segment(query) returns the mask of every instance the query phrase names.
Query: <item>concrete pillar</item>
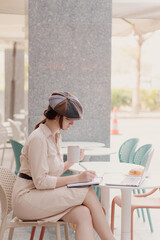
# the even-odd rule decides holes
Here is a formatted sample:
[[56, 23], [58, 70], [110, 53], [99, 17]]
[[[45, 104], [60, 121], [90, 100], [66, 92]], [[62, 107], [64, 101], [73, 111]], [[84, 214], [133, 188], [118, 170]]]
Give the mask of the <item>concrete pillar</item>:
[[74, 127], [63, 133], [63, 140], [95, 141], [102, 142], [109, 146], [110, 142], [110, 101], [111, 49], [111, 8], [112, 4], [111, 0], [79, 0], [75, 1], [67, 0], [49, 0], [45, 1], [35, 0], [29, 0], [29, 92], [29, 132], [31, 132], [36, 122], [42, 119], [43, 110], [47, 107], [48, 103], [47, 99], [53, 91], [69, 91], [78, 97], [84, 107], [84, 120], [76, 122]]
[[11, 105], [14, 105], [14, 113], [19, 113], [19, 110], [24, 108], [24, 50], [19, 50], [21, 49], [16, 50], [15, 59], [15, 73], [14, 75], [15, 85], [14, 104], [13, 101], [11, 103], [11, 96], [13, 92], [13, 88], [11, 87], [11, 83], [13, 76], [13, 50], [11, 49], [6, 49], [5, 52], [5, 120], [9, 119], [7, 118], [12, 118], [11, 114], [10, 116], [10, 111]]

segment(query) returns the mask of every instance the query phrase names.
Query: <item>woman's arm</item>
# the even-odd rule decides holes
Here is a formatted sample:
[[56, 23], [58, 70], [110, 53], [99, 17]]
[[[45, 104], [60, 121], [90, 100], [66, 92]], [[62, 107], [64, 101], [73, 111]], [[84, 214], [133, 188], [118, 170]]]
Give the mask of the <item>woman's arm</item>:
[[64, 164], [64, 168], [63, 173], [69, 169], [74, 163], [73, 162], [65, 161]]
[[97, 174], [93, 171], [89, 171], [87, 170], [77, 175], [73, 175], [61, 177], [57, 177], [56, 188], [60, 187], [65, 186], [68, 184], [72, 183], [81, 182], [92, 181], [96, 175]]

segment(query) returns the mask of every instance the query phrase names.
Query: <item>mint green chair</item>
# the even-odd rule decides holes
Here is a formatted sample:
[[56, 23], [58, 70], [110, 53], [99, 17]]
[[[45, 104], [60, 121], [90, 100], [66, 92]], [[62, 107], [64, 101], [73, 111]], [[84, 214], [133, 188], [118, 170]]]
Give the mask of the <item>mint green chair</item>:
[[[146, 144], [142, 146], [135, 152], [135, 153], [133, 157], [133, 163], [138, 165], [145, 166], [146, 164], [146, 162], [148, 158], [148, 156], [152, 150], [152, 144]], [[153, 232], [153, 227], [150, 214], [150, 210], [147, 208], [146, 210], [147, 214], [150, 227], [151, 232]], [[145, 221], [145, 217], [143, 209], [141, 209], [142, 216], [144, 223]], [[137, 189], [137, 193], [140, 194], [141, 194], [141, 193], [140, 189]], [[146, 193], [145, 189], [142, 189], [142, 192], [143, 194]], [[136, 194], [136, 192], [134, 189], [133, 193]]]
[[[119, 149], [119, 158], [120, 162], [123, 162], [135, 164], [145, 166], [148, 155], [151, 150], [152, 146], [151, 144], [148, 144], [141, 146], [136, 152], [136, 148], [138, 144], [139, 139], [137, 138], [132, 138], [127, 140], [123, 143], [122, 144]], [[151, 218], [149, 209], [146, 209], [149, 223], [151, 232], [153, 232], [153, 228]], [[145, 217], [143, 209], [141, 209], [142, 216], [144, 223], [145, 221]], [[140, 216], [139, 209], [137, 209], [137, 214], [139, 218]], [[133, 190], [133, 194], [136, 194], [136, 192], [134, 188]], [[140, 190], [137, 190], [137, 193], [140, 194]], [[144, 193], [146, 192], [144, 188], [142, 191]]]
[[133, 138], [129, 139], [122, 143], [122, 144], [119, 149], [119, 161], [122, 162], [129, 163], [133, 163], [133, 158], [135, 151], [136, 148], [139, 140], [138, 138]]
[[[21, 165], [20, 163], [20, 159], [21, 151], [23, 147], [23, 145], [17, 141], [16, 140], [10, 139], [10, 142], [12, 146], [15, 158], [16, 164], [15, 174], [17, 175], [19, 171]], [[32, 230], [30, 240], [33, 240], [34, 238], [36, 227], [34, 226], [33, 225]], [[43, 240], [44, 232], [45, 232], [45, 228], [44, 225], [41, 229], [40, 237], [39, 239]]]
[[11, 143], [14, 154], [15, 159], [16, 163], [15, 174], [17, 175], [19, 171], [20, 166], [21, 164], [20, 163], [20, 159], [21, 151], [23, 147], [24, 146], [20, 143], [12, 139], [10, 139], [10, 143]]
[[152, 148], [152, 144], [146, 144], [142, 146], [135, 152], [135, 153], [133, 157], [133, 163], [138, 165], [145, 166], [146, 164], [147, 158], [148, 160], [148, 155]]
[[[133, 158], [136, 148], [138, 144], [139, 140], [138, 138], [130, 138], [123, 142], [119, 149], [119, 161], [123, 163], [133, 163]], [[139, 218], [140, 216], [139, 209], [137, 209], [137, 214]], [[134, 195], [136, 193], [134, 189], [133, 191]]]

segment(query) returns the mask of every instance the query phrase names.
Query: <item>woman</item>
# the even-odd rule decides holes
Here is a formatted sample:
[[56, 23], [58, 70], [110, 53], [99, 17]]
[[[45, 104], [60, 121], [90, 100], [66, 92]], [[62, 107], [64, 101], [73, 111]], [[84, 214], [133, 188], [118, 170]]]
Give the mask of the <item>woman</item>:
[[20, 158], [21, 162], [21, 166], [19, 175], [14, 186], [12, 202], [14, 213], [20, 218], [24, 220], [49, 220], [57, 221], [61, 219], [64, 221], [76, 224], [75, 236], [76, 240], [90, 240], [94, 239], [94, 233], [93, 228], [96, 230], [102, 240], [115, 240], [106, 221], [106, 219], [100, 203], [92, 187], [76, 188], [67, 188], [66, 184], [77, 182], [91, 181], [95, 177], [96, 173], [93, 171], [85, 171], [77, 175], [65, 176], [61, 176], [73, 163], [68, 161], [64, 162], [60, 152], [61, 140], [60, 129], [67, 130], [74, 124], [74, 120], [82, 119], [82, 106], [76, 97], [67, 92], [54, 92], [49, 99], [49, 104], [48, 109], [44, 111], [45, 119], [40, 122], [36, 125], [35, 129], [28, 138], [22, 150], [22, 154]]

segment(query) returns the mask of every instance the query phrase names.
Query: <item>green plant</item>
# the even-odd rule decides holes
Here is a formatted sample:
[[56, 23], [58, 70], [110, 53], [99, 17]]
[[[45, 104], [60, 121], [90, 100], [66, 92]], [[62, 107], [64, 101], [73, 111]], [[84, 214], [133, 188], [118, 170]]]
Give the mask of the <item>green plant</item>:
[[111, 90], [111, 109], [114, 110], [112, 109], [116, 106], [118, 109], [123, 106], [131, 106], [132, 102], [132, 91], [127, 89], [117, 88], [115, 88]]
[[[140, 92], [140, 110], [147, 111], [160, 111], [160, 90], [158, 89], [141, 89]], [[118, 88], [114, 88], [111, 92], [111, 105], [112, 111], [115, 106], [119, 109], [125, 106], [132, 107], [132, 90], [128, 89]]]
[[160, 92], [159, 89], [150, 89], [152, 90], [141, 89], [140, 95], [141, 101], [141, 108], [142, 110], [159, 111], [160, 109], [160, 95], [159, 97]]

